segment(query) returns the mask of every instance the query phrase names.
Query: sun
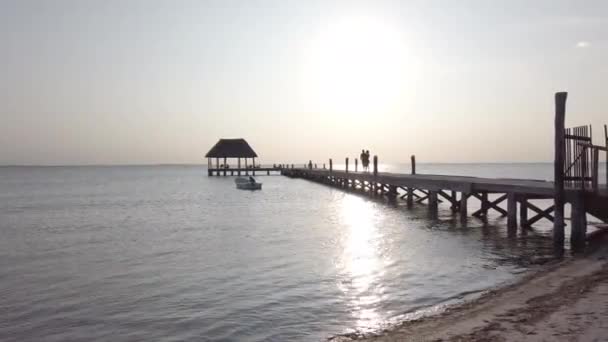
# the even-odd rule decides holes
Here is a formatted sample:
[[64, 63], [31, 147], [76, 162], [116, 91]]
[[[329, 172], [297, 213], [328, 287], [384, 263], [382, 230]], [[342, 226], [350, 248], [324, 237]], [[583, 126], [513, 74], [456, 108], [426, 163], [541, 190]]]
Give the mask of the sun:
[[323, 29], [311, 43], [306, 52], [306, 59], [303, 76], [305, 88], [309, 97], [320, 110], [336, 114], [348, 114], [375, 113], [386, 110], [395, 104], [404, 91], [404, 80], [407, 76], [408, 59], [404, 36], [401, 31], [379, 18], [367, 16], [349, 16], [337, 20]]

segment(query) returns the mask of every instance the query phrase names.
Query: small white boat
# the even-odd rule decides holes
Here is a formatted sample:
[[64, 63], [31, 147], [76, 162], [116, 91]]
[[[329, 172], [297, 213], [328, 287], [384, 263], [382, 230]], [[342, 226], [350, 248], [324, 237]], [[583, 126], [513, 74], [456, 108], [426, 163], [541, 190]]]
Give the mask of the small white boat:
[[250, 176], [251, 177], [238, 177], [235, 179], [236, 187], [237, 189], [252, 190], [260, 190], [262, 187], [262, 183], [258, 183], [254, 178]]

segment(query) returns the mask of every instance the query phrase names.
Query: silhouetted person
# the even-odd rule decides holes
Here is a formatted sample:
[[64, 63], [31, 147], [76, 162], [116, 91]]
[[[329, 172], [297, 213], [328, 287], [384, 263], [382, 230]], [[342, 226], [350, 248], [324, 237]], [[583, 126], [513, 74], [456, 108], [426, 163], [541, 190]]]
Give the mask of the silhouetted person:
[[310, 169], [312, 169], [312, 162], [313, 161], [309, 160], [308, 167]]

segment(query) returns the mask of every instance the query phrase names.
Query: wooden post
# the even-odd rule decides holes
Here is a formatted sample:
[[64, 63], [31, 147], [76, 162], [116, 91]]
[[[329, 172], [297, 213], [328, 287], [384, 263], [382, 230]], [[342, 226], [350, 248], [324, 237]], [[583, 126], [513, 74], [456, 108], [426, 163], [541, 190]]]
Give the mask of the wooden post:
[[428, 201], [429, 205], [429, 209], [434, 212], [437, 211], [438, 207], [438, 192], [435, 190], [429, 190]]
[[216, 157], [216, 176], [220, 176], [220, 172], [219, 169], [220, 171], [219, 164], [219, 159], [220, 158]]
[[521, 195], [520, 198], [520, 224], [521, 228], [528, 227], [528, 205], [527, 198], [525, 195]]
[[331, 157], [329, 160], [329, 169], [330, 175], [333, 171], [333, 163]]
[[458, 208], [457, 201], [456, 203], [457, 198], [457, 194], [456, 191], [452, 190], [451, 193], [451, 197], [453, 201], [453, 202], [450, 208], [453, 211], [451, 212], [456, 212]]
[[227, 162], [227, 158], [225, 156], [224, 159], [224, 168], [223, 172], [225, 177], [227, 174], [227, 166], [226, 168], [227, 164], [226, 166]]
[[323, 169], [326, 169], [326, 165], [327, 164], [323, 163]]
[[459, 207], [460, 215], [461, 220], [466, 220], [468, 213], [468, 209], [467, 207], [468, 197], [471, 195], [462, 191]]
[[416, 174], [416, 162], [415, 155], [411, 155], [411, 174], [414, 175]]
[[507, 227], [509, 231], [513, 231], [512, 230], [517, 228], [517, 207], [516, 194], [511, 192], [507, 194]]
[[355, 158], [355, 172], [358, 172], [358, 160], [359, 159]]
[[249, 158], [245, 158], [245, 175], [248, 175], [248, 164], [247, 159]]
[[555, 212], [553, 233], [554, 245], [559, 251], [563, 250], [564, 236], [564, 206], [565, 202], [564, 179], [564, 173], [565, 131], [565, 112], [567, 96], [567, 92], [560, 92], [555, 94], [555, 134], [554, 147], [555, 151], [554, 162], [554, 198]]
[[608, 125], [605, 124], [604, 126], [605, 138], [606, 156], [606, 162], [605, 166], [606, 168], [606, 184], [608, 187]]
[[377, 176], [378, 170], [378, 157], [375, 155], [373, 158], [373, 172], [374, 176]]
[[237, 175], [240, 176], [241, 176], [241, 159], [239, 156], [238, 161], [238, 168]]
[[389, 190], [388, 194], [389, 198], [394, 199], [396, 198], [398, 194], [397, 191], [397, 187], [394, 185], [389, 185]]
[[574, 250], [581, 250], [585, 245], [587, 225], [586, 215], [585, 204], [584, 198], [582, 193], [579, 193], [572, 197], [574, 197], [571, 203], [571, 220], [572, 224], [571, 233], [571, 245]]
[[481, 193], [482, 200], [481, 201], [481, 214], [485, 219], [487, 216], [489, 207], [488, 202], [488, 196], [487, 192], [482, 192], [484, 193]]
[[348, 173], [349, 159], [347, 156], [345, 159], [345, 172]]
[[599, 177], [599, 149], [595, 148], [592, 148], [592, 167], [593, 165], [592, 174], [592, 190], [597, 193], [599, 189], [598, 185]]
[[212, 167], [212, 163], [211, 158], [207, 158], [208, 160], [208, 176], [212, 176], [212, 170], [211, 172]]
[[407, 203], [408, 207], [411, 207], [413, 204], [414, 190], [415, 189], [410, 186], [408, 186], [407, 189]]

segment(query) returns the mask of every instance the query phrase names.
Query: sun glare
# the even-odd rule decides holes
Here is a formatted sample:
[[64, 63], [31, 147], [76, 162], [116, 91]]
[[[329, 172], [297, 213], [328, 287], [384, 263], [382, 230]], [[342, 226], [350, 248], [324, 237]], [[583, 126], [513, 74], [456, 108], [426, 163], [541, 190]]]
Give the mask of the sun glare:
[[306, 89], [320, 109], [336, 114], [341, 113], [353, 114], [375, 112], [390, 108], [402, 94], [408, 60], [405, 45], [405, 40], [400, 31], [377, 18], [365, 16], [354, 16], [339, 20], [325, 28], [312, 43], [307, 52], [307, 60], [304, 76]]

